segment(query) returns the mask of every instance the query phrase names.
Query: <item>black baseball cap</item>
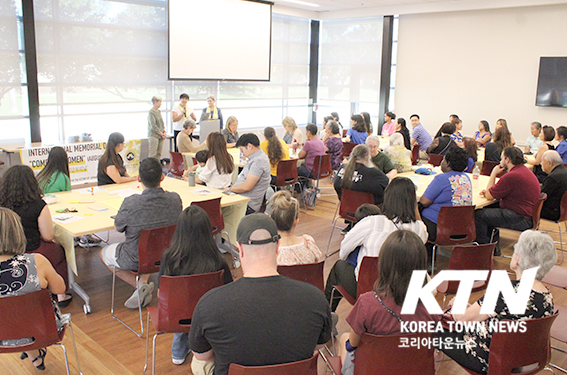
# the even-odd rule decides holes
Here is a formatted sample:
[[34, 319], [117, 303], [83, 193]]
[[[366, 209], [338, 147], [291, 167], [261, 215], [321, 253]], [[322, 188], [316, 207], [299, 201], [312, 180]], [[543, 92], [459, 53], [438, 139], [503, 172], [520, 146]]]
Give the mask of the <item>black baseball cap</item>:
[[[278, 242], [280, 238], [275, 221], [267, 215], [262, 213], [256, 213], [245, 216], [240, 222], [237, 229], [237, 242], [244, 245], [258, 245]], [[250, 240], [250, 236], [254, 232], [261, 229], [266, 230], [269, 234], [268, 238], [260, 240]]]

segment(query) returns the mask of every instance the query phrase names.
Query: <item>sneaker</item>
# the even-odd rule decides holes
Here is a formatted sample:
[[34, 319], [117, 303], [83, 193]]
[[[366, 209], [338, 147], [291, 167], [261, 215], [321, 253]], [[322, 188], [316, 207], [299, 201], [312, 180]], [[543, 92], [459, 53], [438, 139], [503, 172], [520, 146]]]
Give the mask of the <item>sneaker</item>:
[[152, 299], [152, 293], [154, 289], [154, 283], [150, 282], [149, 284], [145, 283], [141, 284], [138, 289], [136, 289], [128, 300], [124, 304], [125, 307], [132, 309], [136, 309], [139, 307], [138, 302], [138, 292], [140, 295], [141, 306], [144, 307], [150, 303]]
[[346, 235], [352, 228], [353, 227], [353, 223], [352, 222], [348, 222], [348, 224], [341, 232], [342, 235]]
[[173, 358], [172, 356], [172, 363], [175, 365], [181, 365], [185, 362], [186, 358], [189, 353], [189, 352], [184, 356], [186, 357], [180, 358]]
[[79, 242], [79, 246], [80, 246], [87, 249], [92, 247], [99, 246], [99, 245], [102, 241], [101, 239], [94, 237], [91, 235], [84, 235], [86, 236], [81, 236]]

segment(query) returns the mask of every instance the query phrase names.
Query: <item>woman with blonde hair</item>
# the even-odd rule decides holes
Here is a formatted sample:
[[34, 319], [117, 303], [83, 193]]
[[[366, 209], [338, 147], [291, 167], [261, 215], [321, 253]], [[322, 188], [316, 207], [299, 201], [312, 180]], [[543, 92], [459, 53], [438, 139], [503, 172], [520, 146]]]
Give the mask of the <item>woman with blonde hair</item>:
[[287, 144], [282, 140], [278, 139], [274, 128], [270, 127], [265, 127], [264, 132], [265, 140], [261, 142], [260, 147], [268, 157], [270, 161], [271, 171], [271, 185], [275, 185], [277, 180], [277, 167], [280, 160], [289, 160], [289, 149]]
[[296, 123], [292, 117], [286, 116], [282, 121], [282, 123], [286, 132], [284, 135], [283, 140], [286, 144], [291, 145], [295, 140], [299, 146], [303, 144], [303, 136], [301, 132], [298, 128]]
[[207, 161], [201, 172], [196, 176], [195, 181], [198, 183], [203, 183], [211, 187], [222, 190], [230, 185], [232, 180], [232, 175], [234, 168], [234, 160], [227, 150], [225, 137], [221, 133], [217, 132], [213, 132], [208, 135], [206, 143], [207, 143], [209, 148]]
[[239, 137], [237, 129], [238, 129], [238, 121], [235, 116], [230, 116], [227, 120], [226, 127], [221, 133], [225, 138], [227, 144], [227, 148], [234, 148]]
[[507, 124], [507, 120], [501, 118], [497, 120], [495, 128], [496, 130], [502, 127], [506, 129], [510, 134], [511, 146], [515, 145], [515, 141], [509, 128]]
[[[38, 253], [26, 253], [26, 237], [19, 216], [11, 210], [6, 208], [0, 208], [0, 270], [0, 298], [27, 294], [47, 288], [54, 294], [61, 294], [65, 292], [66, 288], [63, 278], [57, 274], [50, 262], [42, 255]], [[45, 370], [44, 359], [47, 353], [46, 347], [37, 350], [25, 352], [19, 357], [23, 360], [29, 357], [38, 370]], [[13, 340], [0, 340], [0, 346], [10, 346], [23, 345], [33, 342], [33, 338], [21, 338]], [[58, 330], [62, 329], [64, 323], [68, 322], [68, 315], [62, 315], [54, 304], [54, 311]]]
[[389, 141], [390, 146], [386, 148], [385, 153], [392, 161], [398, 173], [401, 173], [411, 171], [412, 167], [411, 158], [411, 151], [407, 149], [404, 145], [404, 138], [402, 134], [397, 132], [390, 136]]
[[281, 237], [277, 260], [277, 265], [287, 265], [317, 263], [324, 259], [323, 253], [317, 246], [313, 237], [307, 234], [300, 236], [296, 236], [294, 232], [299, 220], [299, 203], [297, 199], [293, 198], [290, 192], [286, 190], [276, 192], [271, 198], [270, 203], [271, 208], [270, 216], [275, 222], [279, 233]]

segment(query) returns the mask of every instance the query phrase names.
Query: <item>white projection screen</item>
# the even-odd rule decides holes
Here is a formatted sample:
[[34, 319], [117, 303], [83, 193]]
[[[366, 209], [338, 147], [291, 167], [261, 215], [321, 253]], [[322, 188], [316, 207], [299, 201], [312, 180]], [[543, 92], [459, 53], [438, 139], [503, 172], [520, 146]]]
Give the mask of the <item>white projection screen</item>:
[[169, 80], [228, 80], [251, 81], [269, 81], [271, 69], [271, 20], [272, 4], [264, 1], [230, 0], [169, 0], [168, 12], [169, 16]]

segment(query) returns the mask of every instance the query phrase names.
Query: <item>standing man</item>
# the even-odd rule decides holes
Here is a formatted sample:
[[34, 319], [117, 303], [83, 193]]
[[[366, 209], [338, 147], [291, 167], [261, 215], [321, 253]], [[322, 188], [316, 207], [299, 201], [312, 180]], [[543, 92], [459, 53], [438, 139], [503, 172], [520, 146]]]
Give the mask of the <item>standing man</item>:
[[[500, 202], [475, 212], [475, 219], [477, 236], [476, 241], [481, 244], [489, 243], [493, 229], [499, 227], [522, 231], [533, 227], [532, 216], [535, 205], [540, 196], [540, 188], [539, 183], [533, 172], [524, 165], [524, 157], [521, 149], [513, 146], [505, 148], [502, 154], [500, 164], [492, 169], [487, 186], [480, 194], [490, 200], [495, 199]], [[495, 182], [497, 176], [505, 170], [509, 171], [499, 179], [498, 183]], [[500, 255], [500, 249], [498, 244], [494, 255]], [[499, 235], [497, 231], [493, 241], [499, 241]]]
[[174, 136], [175, 152], [178, 152], [177, 139], [178, 134], [183, 130], [183, 125], [186, 119], [189, 117], [196, 121], [196, 117], [191, 107], [187, 105], [190, 98], [188, 94], [182, 93], [180, 96], [180, 100], [178, 104], [173, 108], [172, 113]]
[[567, 190], [567, 168], [564, 167], [562, 158], [557, 151], [549, 150], [543, 153], [541, 165], [544, 172], [548, 174], [545, 178], [541, 187], [541, 192], [547, 194], [547, 198], [543, 205], [541, 213], [541, 217], [545, 219], [555, 221], [559, 220], [561, 212], [561, 200], [564, 194]]
[[393, 162], [388, 155], [380, 151], [380, 140], [378, 136], [374, 135], [369, 135], [365, 142], [370, 151], [371, 160], [375, 167], [379, 169], [388, 176], [389, 180], [392, 180], [397, 174], [397, 170], [395, 167]]
[[271, 180], [271, 168], [268, 156], [260, 149], [260, 142], [257, 136], [252, 133], [246, 133], [239, 138], [236, 145], [244, 156], [249, 158], [239, 175], [235, 184], [226, 190], [248, 197], [250, 200], [247, 207], [246, 215], [258, 211], [261, 207]]
[[166, 135], [163, 118], [159, 109], [162, 103], [162, 98], [158, 96], [151, 97], [153, 106], [148, 115], [148, 137], [149, 151], [148, 158], [156, 158], [159, 162], [161, 159], [161, 153], [163, 141], [166, 137]]
[[293, 362], [311, 358], [317, 345], [324, 344], [331, 338], [331, 319], [329, 306], [323, 293], [313, 285], [283, 277], [277, 273], [277, 255], [280, 239], [275, 222], [269, 216], [262, 214], [253, 214], [242, 218], [237, 230], [237, 242], [243, 273], [243, 277], [236, 281], [210, 291], [203, 296], [198, 303], [193, 314], [189, 339], [189, 343], [193, 353], [192, 370], [193, 374], [206, 374], [227, 375], [230, 362], [246, 366], [272, 365]]
[[432, 137], [431, 136], [422, 125], [420, 122], [420, 118], [418, 114], [413, 114], [410, 118], [411, 124], [413, 128], [411, 142], [412, 147], [419, 144], [420, 153], [419, 154], [419, 158], [424, 160], [428, 160], [427, 148], [431, 145], [432, 141]]

